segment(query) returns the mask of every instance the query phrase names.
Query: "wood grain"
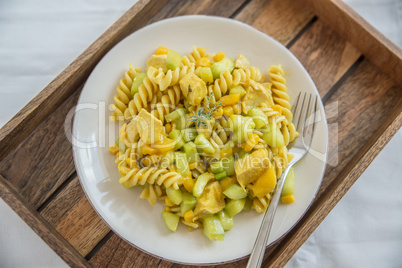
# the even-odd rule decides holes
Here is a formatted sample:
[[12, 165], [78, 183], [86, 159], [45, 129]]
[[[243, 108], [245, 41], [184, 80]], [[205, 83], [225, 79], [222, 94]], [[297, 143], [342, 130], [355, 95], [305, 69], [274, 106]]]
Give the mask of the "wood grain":
[[340, 0], [304, 0], [314, 11], [317, 15], [330, 25], [338, 34], [347, 40], [352, 44], [378, 67], [386, 73], [398, 84], [402, 87], [402, 50], [388, 39], [360, 16], [351, 8], [347, 4]]
[[247, 23], [273, 37], [280, 42], [285, 45], [289, 44], [306, 25], [311, 21], [314, 16], [310, 8], [307, 7], [302, 1], [284, 0], [256, 0], [249, 3], [234, 19]]
[[152, 257], [129, 244], [116, 235], [112, 236], [101, 249], [101, 250], [96, 253], [94, 257], [90, 259], [90, 263], [95, 267], [156, 267], [167, 268], [172, 266], [172, 263], [156, 258]]
[[308, 29], [303, 34], [290, 48], [290, 51], [298, 58], [310, 75], [319, 91], [321, 97], [324, 97], [334, 85], [358, 59], [361, 54], [358, 50], [339, 36], [319, 19]]
[[24, 221], [48, 244], [68, 265], [75, 267], [91, 267], [79, 253], [65, 240], [63, 236], [56, 231], [46, 220], [27, 203], [25, 202], [23, 198], [13, 186], [0, 175], [0, 196]]
[[75, 170], [72, 155], [72, 146], [64, 133], [64, 125], [66, 116], [69, 111], [74, 108], [79, 96], [80, 91], [76, 91], [61, 105], [44, 121], [0, 163], [0, 174], [14, 185], [19, 192], [34, 208], [38, 209], [43, 203]]
[[94, 210], [92, 206], [87, 199], [82, 189], [77, 176], [75, 175], [68, 185], [44, 208], [41, 214], [73, 247], [83, 256], [85, 256], [101, 241], [110, 230], [109, 228]]
[[75, 60], [64, 70], [7, 123], [0, 129], [0, 161], [2, 160], [26, 138], [30, 135], [33, 130], [78, 88], [85, 81], [89, 74], [100, 59], [105, 55], [108, 50], [133, 31], [142, 27], [148, 22], [150, 18], [158, 12], [168, 0], [160, 0], [156, 1], [146, 0], [140, 0], [107, 30]]

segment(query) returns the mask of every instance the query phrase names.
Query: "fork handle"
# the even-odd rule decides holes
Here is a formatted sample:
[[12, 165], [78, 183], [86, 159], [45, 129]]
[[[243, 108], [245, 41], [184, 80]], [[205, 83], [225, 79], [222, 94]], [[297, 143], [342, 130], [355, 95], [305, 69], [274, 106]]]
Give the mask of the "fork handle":
[[267, 210], [264, 215], [263, 221], [262, 223], [250, 257], [246, 268], [257, 268], [261, 267], [270, 232], [281, 193], [284, 185], [285, 179], [289, 171], [293, 164], [291, 166], [290, 163], [282, 174], [278, 182], [276, 191], [269, 205]]

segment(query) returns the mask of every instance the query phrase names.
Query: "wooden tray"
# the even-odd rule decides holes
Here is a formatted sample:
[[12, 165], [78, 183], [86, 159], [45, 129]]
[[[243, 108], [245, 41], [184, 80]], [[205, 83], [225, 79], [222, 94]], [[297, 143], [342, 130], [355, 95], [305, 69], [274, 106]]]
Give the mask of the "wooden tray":
[[[83, 84], [93, 68], [105, 53], [127, 35], [148, 24], [165, 18], [188, 14], [206, 14], [228, 17], [245, 22], [274, 37], [291, 50], [305, 67], [316, 84], [326, 108], [328, 117], [330, 142], [328, 165], [322, 185], [313, 204], [302, 219], [282, 240], [267, 248], [264, 265], [272, 267], [284, 266], [291, 257], [343, 196], [402, 125], [402, 69], [401, 50], [376, 31], [340, 0], [307, 0], [303, 1], [281, 0], [184, 1], [174, 0], [153, 1], [141, 0], [129, 10], [0, 130], [0, 195], [31, 227], [58, 254], [70, 265], [76, 267], [86, 266], [173, 267], [187, 267], [155, 258], [131, 246], [112, 232], [93, 210], [81, 188], [74, 168], [71, 146], [63, 131], [65, 119], [69, 110], [75, 106]], [[248, 261], [244, 259], [235, 263], [225, 265], [221, 267], [244, 267]]]

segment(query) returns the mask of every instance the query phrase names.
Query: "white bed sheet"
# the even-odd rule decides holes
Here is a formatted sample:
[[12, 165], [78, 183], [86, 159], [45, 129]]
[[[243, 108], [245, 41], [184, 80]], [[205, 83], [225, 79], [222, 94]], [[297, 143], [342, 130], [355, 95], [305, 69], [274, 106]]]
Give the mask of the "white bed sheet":
[[[122, 0], [113, 1], [101, 0], [73, 0], [69, 1], [53, 0], [16, 0], [12, 1], [0, 1], [0, 126], [2, 126], [129, 8], [134, 1]], [[345, 196], [288, 263], [288, 267], [401, 267], [402, 237], [402, 179], [401, 165], [402, 161], [402, 131], [397, 134]], [[0, 198], [0, 267], [68, 267]], [[398, 45], [402, 47], [402, 0], [347, 0], [349, 4], [371, 23]]]

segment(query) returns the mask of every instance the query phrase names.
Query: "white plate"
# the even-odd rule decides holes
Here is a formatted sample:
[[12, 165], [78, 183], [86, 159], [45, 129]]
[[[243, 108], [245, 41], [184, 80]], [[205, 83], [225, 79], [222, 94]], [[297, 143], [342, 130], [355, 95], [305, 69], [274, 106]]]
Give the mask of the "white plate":
[[[226, 233], [224, 242], [210, 242], [198, 229], [190, 233], [181, 223], [176, 233], [172, 233], [166, 228], [161, 215], [163, 208], [159, 203], [152, 207], [147, 201], [139, 198], [140, 189], [127, 189], [118, 183], [119, 176], [114, 158], [108, 151], [108, 145], [114, 143], [118, 129], [117, 123], [109, 121], [110, 110], [108, 108], [112, 102], [119, 82], [130, 63], [145, 68], [146, 61], [160, 44], [183, 54], [191, 52], [192, 46], [205, 47], [212, 53], [224, 51], [227, 56], [236, 57], [240, 53], [244, 54], [253, 65], [266, 72], [270, 65], [281, 64], [285, 71], [291, 99], [300, 91], [318, 94], [317, 89], [306, 71], [296, 58], [281, 44], [265, 34], [247, 25], [234, 20], [207, 16], [183, 16], [158, 22], [139, 30], [126, 38], [117, 45], [100, 61], [87, 80], [80, 97], [75, 116], [73, 130], [73, 145], [75, 164], [83, 188], [94, 208], [115, 233], [138, 248], [161, 258], [180, 263], [202, 264], [232, 261], [250, 255], [263, 215], [252, 211], [245, 211], [234, 217], [234, 228]], [[288, 205], [280, 204], [276, 214], [269, 243], [273, 242], [288, 232], [304, 214], [313, 200], [318, 190], [324, 173], [328, 139], [326, 120], [321, 101], [319, 107], [323, 115], [316, 128], [316, 133], [313, 143], [314, 155], [310, 154], [295, 167], [296, 176], [295, 189], [295, 203]]]

